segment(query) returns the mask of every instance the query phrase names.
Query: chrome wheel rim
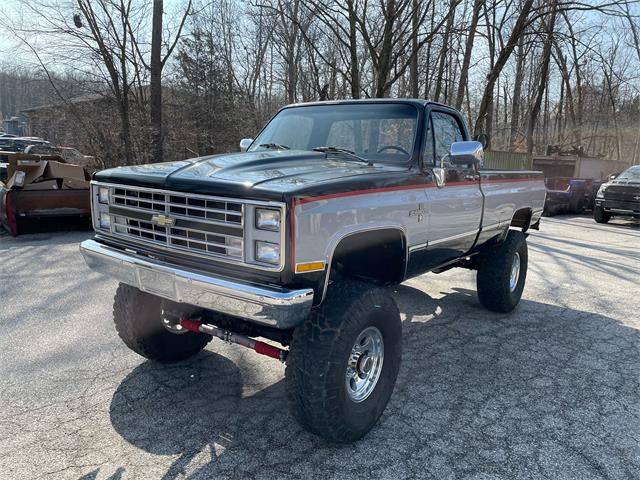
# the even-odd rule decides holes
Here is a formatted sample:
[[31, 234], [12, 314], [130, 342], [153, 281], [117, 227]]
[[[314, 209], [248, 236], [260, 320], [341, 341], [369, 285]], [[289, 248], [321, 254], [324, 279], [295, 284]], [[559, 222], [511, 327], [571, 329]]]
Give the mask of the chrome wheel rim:
[[514, 256], [511, 268], [509, 287], [511, 292], [515, 291], [516, 287], [517, 287], [520, 273], [520, 256], [517, 251]]
[[347, 365], [345, 381], [346, 388], [349, 398], [356, 403], [362, 402], [371, 395], [380, 377], [382, 369], [384, 356], [384, 342], [381, 332], [375, 327], [367, 327], [358, 336], [352, 348]]

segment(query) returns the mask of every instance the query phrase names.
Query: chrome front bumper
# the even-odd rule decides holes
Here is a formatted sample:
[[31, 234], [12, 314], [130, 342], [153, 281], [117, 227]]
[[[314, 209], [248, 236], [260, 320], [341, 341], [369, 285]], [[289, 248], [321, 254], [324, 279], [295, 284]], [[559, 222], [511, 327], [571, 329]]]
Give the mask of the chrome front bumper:
[[80, 244], [80, 250], [90, 268], [115, 278], [121, 282], [138, 288], [143, 291], [178, 302], [189, 304], [245, 319], [252, 322], [282, 329], [292, 328], [305, 319], [309, 314], [313, 301], [313, 289], [289, 290], [242, 282], [201, 272], [184, 269], [104, 245], [93, 240], [86, 240]]

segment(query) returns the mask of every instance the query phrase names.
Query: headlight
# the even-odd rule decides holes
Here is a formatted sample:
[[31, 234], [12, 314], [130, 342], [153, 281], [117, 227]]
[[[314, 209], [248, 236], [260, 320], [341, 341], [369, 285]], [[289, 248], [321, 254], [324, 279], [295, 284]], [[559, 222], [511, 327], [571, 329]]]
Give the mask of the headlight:
[[108, 213], [102, 212], [101, 214], [100, 212], [99, 224], [100, 228], [107, 229], [111, 228], [110, 227], [110, 216]]
[[255, 241], [255, 259], [260, 262], [268, 263], [273, 264], [278, 264], [280, 261], [280, 246], [274, 243], [259, 241]]
[[99, 203], [104, 204], [108, 204], [109, 202], [109, 188], [107, 187], [99, 187], [98, 199]]
[[255, 225], [257, 229], [272, 231], [279, 231], [281, 219], [279, 210], [257, 208], [255, 218]]
[[597, 192], [596, 197], [599, 198], [604, 198], [604, 191], [605, 191], [607, 187], [604, 185], [602, 185]]

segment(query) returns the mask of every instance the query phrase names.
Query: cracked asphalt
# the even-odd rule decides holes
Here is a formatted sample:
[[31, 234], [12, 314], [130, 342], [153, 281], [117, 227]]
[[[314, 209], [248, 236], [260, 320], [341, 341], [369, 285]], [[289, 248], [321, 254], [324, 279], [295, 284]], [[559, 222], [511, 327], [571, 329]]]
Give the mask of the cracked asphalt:
[[171, 365], [158, 365], [137, 356], [121, 343], [112, 325], [111, 310], [116, 283], [85, 268], [77, 246], [90, 232], [40, 233], [15, 238], [0, 236], [0, 479], [62, 478], [87, 479], [320, 478], [324, 479], [403, 478], [543, 479], [640, 478], [640, 221], [614, 220], [610, 225], [596, 225], [590, 217], [566, 216], [543, 219], [542, 230], [529, 236], [529, 271], [523, 299], [516, 311], [507, 315], [486, 312], [475, 298], [475, 273], [461, 270], [425, 275], [392, 289], [403, 316], [403, 363], [393, 397], [379, 423], [363, 440], [348, 446], [332, 446], [302, 430], [287, 413], [281, 363], [214, 339], [205, 350], [190, 360]]

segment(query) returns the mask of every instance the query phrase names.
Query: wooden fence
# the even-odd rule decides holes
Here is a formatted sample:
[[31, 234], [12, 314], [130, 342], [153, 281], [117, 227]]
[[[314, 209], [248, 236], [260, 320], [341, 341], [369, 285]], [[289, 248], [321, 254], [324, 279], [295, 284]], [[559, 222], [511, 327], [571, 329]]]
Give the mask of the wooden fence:
[[499, 151], [485, 151], [484, 168], [497, 169], [530, 169], [532, 162], [532, 156], [526, 153], [509, 152]]

